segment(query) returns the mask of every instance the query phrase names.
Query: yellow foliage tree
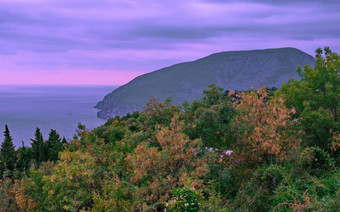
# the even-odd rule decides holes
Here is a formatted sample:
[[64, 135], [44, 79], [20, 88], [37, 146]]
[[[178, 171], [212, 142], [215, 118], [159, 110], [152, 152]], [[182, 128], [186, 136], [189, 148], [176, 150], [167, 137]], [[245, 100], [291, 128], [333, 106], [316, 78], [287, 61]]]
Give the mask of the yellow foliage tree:
[[57, 165], [55, 166], [53, 174], [49, 176], [44, 176], [45, 185], [43, 190], [47, 191], [46, 202], [46, 209], [53, 211], [78, 211], [82, 209], [87, 209], [92, 203], [93, 194], [96, 188], [94, 181], [96, 168], [95, 160], [89, 153], [77, 151], [73, 152], [66, 151], [61, 153], [60, 158]]

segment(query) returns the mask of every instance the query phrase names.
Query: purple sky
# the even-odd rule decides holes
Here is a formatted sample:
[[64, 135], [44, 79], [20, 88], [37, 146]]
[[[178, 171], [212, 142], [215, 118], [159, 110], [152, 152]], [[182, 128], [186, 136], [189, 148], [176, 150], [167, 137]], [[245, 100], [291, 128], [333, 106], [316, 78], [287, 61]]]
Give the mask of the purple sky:
[[138, 75], [181, 62], [193, 60], [221, 51], [259, 49], [285, 47], [296, 47], [314, 56], [314, 51], [317, 47], [330, 46], [333, 51], [340, 53], [340, 0], [207, 0], [0, 0], [0, 84], [124, 84]]

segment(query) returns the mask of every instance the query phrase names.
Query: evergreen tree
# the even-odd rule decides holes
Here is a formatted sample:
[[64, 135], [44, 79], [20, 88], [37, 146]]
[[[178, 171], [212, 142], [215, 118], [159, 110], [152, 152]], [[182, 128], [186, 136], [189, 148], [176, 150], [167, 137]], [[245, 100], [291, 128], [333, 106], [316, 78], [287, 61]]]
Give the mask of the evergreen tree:
[[23, 172], [28, 169], [31, 163], [32, 157], [32, 149], [24, 145], [24, 142], [22, 142], [22, 147], [20, 147], [17, 151], [18, 155], [17, 168], [22, 172]]
[[56, 130], [51, 129], [50, 134], [49, 132], [49, 137], [46, 143], [46, 150], [45, 148], [48, 161], [49, 160], [54, 161], [58, 160], [58, 153], [63, 150], [63, 145], [62, 145], [60, 136], [56, 131]]
[[[63, 137], [62, 142], [61, 142], [63, 146], [66, 144], [68, 143], [65, 137]], [[63, 147], [63, 148], [64, 148], [65, 147]]]
[[33, 143], [32, 144], [32, 149], [33, 159], [35, 159], [37, 165], [39, 166], [41, 162], [45, 161], [45, 153], [44, 142], [43, 138], [42, 133], [41, 133], [39, 128], [36, 128], [35, 137], [35, 139], [31, 139]]
[[5, 138], [3, 143], [1, 144], [0, 155], [0, 159], [1, 163], [0, 167], [1, 167], [0, 173], [0, 177], [2, 177], [7, 170], [8, 174], [7, 176], [9, 177], [13, 176], [13, 172], [15, 169], [16, 164], [17, 160], [17, 156], [15, 150], [15, 148], [12, 141], [13, 140], [11, 136], [7, 125], [6, 124], [4, 134]]

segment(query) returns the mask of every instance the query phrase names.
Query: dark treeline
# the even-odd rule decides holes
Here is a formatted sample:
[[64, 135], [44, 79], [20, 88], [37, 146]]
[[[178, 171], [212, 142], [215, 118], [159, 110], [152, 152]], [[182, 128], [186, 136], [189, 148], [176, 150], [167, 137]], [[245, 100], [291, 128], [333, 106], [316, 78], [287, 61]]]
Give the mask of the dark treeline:
[[[7, 126], [1, 152], [1, 159], [3, 179], [0, 184], [0, 211], [195, 211], [340, 211], [340, 149], [339, 119], [338, 115], [340, 100], [339, 96], [340, 64], [339, 55], [326, 48], [316, 50], [316, 63], [314, 68], [307, 66], [298, 68], [299, 80], [292, 79], [283, 85], [281, 89], [267, 88], [245, 91], [231, 91], [223, 92], [223, 88], [213, 85], [204, 91], [202, 98], [191, 103], [185, 103], [176, 106], [168, 99], [162, 102], [152, 99], [146, 104], [144, 111], [108, 119], [105, 124], [91, 131], [87, 130], [84, 125], [79, 125], [78, 133], [64, 150], [59, 134], [52, 130], [49, 139], [44, 141], [38, 128], [31, 148], [22, 146], [15, 152]], [[19, 176], [15, 170], [21, 170]]]
[[54, 162], [58, 160], [58, 153], [64, 150], [67, 143], [65, 136], [62, 140], [56, 130], [52, 129], [49, 134], [49, 138], [46, 140], [44, 140], [39, 128], [36, 128], [35, 134], [35, 138], [30, 140], [32, 140], [31, 147], [25, 146], [23, 141], [21, 148], [20, 146], [16, 151], [12, 139], [8, 126], [6, 124], [4, 134], [4, 140], [1, 145], [0, 152], [0, 179], [5, 178], [19, 178], [27, 172], [31, 166], [39, 167], [41, 163], [48, 161]]

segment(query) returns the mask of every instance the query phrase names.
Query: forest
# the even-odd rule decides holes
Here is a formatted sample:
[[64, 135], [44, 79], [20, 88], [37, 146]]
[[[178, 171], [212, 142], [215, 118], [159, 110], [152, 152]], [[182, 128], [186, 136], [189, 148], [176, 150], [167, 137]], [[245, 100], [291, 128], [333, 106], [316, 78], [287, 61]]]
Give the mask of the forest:
[[0, 211], [148, 211], [183, 211], [187, 212], [206, 211], [340, 211], [340, 156], [339, 109], [340, 56], [326, 47], [317, 49], [315, 67], [306, 66], [297, 68], [300, 80], [291, 79], [279, 89], [263, 87], [246, 91], [227, 91], [213, 84], [203, 92], [203, 97], [190, 103], [186, 102], [181, 105], [173, 105], [170, 98], [161, 103], [152, 97], [146, 105], [144, 112], [135, 112], [122, 117], [111, 118], [103, 125], [91, 131], [79, 123], [77, 133], [71, 141], [65, 141], [55, 130], [51, 130], [48, 140], [44, 140], [38, 127], [30, 147], [22, 146], [15, 150], [9, 130], [6, 125], [0, 151]]

